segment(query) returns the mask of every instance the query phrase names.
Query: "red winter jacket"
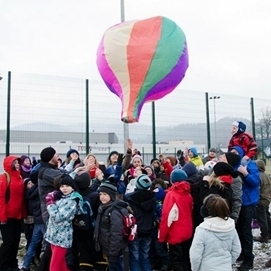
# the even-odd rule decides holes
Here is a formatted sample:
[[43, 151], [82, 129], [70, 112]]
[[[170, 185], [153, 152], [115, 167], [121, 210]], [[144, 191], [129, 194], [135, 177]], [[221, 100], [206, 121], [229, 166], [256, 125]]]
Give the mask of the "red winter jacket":
[[237, 135], [235, 134], [233, 135], [229, 142], [228, 148], [229, 152], [234, 146], [240, 146], [244, 151], [247, 156], [252, 159], [257, 153], [257, 144], [252, 135], [248, 133], [244, 132], [245, 133], [237, 134]]
[[17, 219], [22, 219], [26, 217], [26, 209], [24, 199], [24, 186], [22, 177], [20, 175], [20, 171], [12, 170], [12, 164], [15, 160], [19, 158], [19, 157], [11, 155], [12, 156], [8, 156], [4, 159], [3, 166], [5, 171], [9, 174], [10, 178], [10, 182], [9, 186], [10, 192], [10, 197], [8, 202], [6, 204], [5, 198], [6, 192], [8, 185], [7, 178], [5, 174], [0, 174], [0, 222], [7, 222], [8, 218]]
[[183, 181], [174, 183], [167, 191], [166, 196], [163, 203], [161, 220], [159, 230], [159, 242], [167, 242], [170, 244], [177, 244], [187, 240], [191, 238], [193, 233], [192, 210], [193, 200], [190, 191], [190, 186], [187, 182]]

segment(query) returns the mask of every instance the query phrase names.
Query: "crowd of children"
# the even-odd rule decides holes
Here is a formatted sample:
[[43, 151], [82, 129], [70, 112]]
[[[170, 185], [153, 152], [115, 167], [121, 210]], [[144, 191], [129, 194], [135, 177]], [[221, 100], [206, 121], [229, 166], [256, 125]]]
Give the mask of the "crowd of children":
[[[75, 270], [86, 271], [149, 271], [153, 270], [170, 271], [231, 270], [236, 260], [240, 260], [239, 270], [244, 271], [253, 269], [253, 240], [251, 223], [256, 214], [261, 230], [261, 236], [254, 237], [254, 241], [267, 242], [271, 234], [271, 224], [269, 208], [271, 197], [271, 181], [265, 170], [263, 161], [253, 161], [257, 148], [255, 141], [249, 134], [245, 133], [245, 124], [239, 121], [233, 123], [232, 134], [228, 152], [219, 156], [214, 148], [211, 148], [207, 157], [203, 159], [199, 156], [196, 148], [192, 146], [183, 152], [179, 150], [176, 157], [161, 155], [151, 160], [150, 164], [144, 164], [143, 158], [138, 150], [132, 150], [132, 142], [128, 139], [126, 153], [121, 154], [113, 150], [109, 155], [107, 166], [99, 164], [94, 154], [90, 154], [82, 161], [78, 151], [73, 149], [68, 150], [65, 162], [61, 162], [55, 149], [47, 147], [40, 152], [40, 163], [33, 162], [27, 157], [8, 156], [3, 160], [5, 173], [0, 175], [0, 228], [3, 242], [0, 248], [0, 271], [32, 270], [45, 271]], [[27, 240], [26, 251], [21, 269], [18, 265], [17, 256], [22, 226]], [[132, 218], [135, 222], [131, 228], [126, 228]], [[271, 266], [271, 261], [267, 261], [266, 266]]]

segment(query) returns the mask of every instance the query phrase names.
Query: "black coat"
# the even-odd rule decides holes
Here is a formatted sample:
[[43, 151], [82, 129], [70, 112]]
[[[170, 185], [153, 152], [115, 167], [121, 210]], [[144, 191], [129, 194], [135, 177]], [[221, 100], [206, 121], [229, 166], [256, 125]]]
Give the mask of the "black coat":
[[28, 214], [33, 216], [35, 225], [36, 224], [42, 224], [43, 222], [41, 211], [41, 206], [40, 201], [38, 188], [38, 184], [34, 184], [26, 193], [26, 198], [27, 204]]
[[124, 201], [127, 201], [132, 209], [133, 210], [137, 225], [137, 233], [138, 237], [145, 237], [150, 236], [155, 226], [154, 212], [156, 205], [156, 200], [155, 193], [149, 190], [135, 190], [135, 192], [127, 194], [124, 197]]

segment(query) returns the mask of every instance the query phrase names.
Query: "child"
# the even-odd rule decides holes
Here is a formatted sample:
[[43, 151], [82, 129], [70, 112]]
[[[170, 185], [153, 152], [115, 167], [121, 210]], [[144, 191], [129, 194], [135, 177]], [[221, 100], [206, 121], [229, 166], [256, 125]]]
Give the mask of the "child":
[[46, 200], [47, 208], [49, 216], [49, 220], [46, 231], [45, 236], [45, 240], [51, 244], [51, 248], [52, 254], [50, 265], [50, 271], [69, 271], [66, 262], [66, 256], [68, 249], [72, 247], [73, 235], [73, 231], [72, 222], [76, 214], [79, 214], [83, 212], [82, 207], [83, 200], [81, 195], [74, 191], [75, 189], [75, 185], [73, 180], [68, 174], [63, 174], [60, 179], [59, 183], [60, 187], [60, 191], [54, 191], [50, 193], [46, 196]]
[[257, 144], [252, 135], [248, 133], [245, 132], [246, 128], [246, 125], [241, 121], [234, 121], [232, 125], [232, 131], [231, 129], [232, 136], [229, 142], [228, 148], [229, 152], [234, 146], [239, 146], [244, 150], [245, 154], [245, 155], [242, 159], [242, 160], [241, 164], [245, 166], [246, 165], [248, 160], [253, 158], [257, 153]]
[[167, 187], [166, 183], [161, 179], [157, 179], [153, 181], [152, 182], [151, 189], [154, 193], [155, 191], [156, 202], [156, 206], [154, 212], [155, 223], [155, 227], [152, 232], [152, 236], [151, 245], [149, 253], [149, 257], [151, 262], [152, 268], [153, 269], [158, 269], [162, 271], [168, 270], [169, 260], [167, 248], [167, 244], [158, 242], [158, 231], [162, 213], [162, 208], [163, 202], [165, 195], [165, 191]]
[[222, 197], [212, 194], [205, 198], [204, 203], [201, 209], [201, 213], [205, 220], [196, 229], [190, 250], [190, 258], [192, 271], [209, 270], [207, 271], [226, 270], [232, 270], [232, 265], [236, 260], [240, 254], [241, 250], [241, 245], [235, 228], [235, 224], [234, 220], [230, 218], [230, 210], [225, 200]]
[[161, 221], [159, 230], [160, 230], [158, 238], [160, 243], [168, 242], [170, 263], [172, 270], [182, 270], [180, 268], [182, 265], [184, 270], [187, 270], [189, 263], [189, 257], [186, 253], [184, 246], [184, 242], [189, 240], [192, 236], [193, 229], [192, 216], [192, 209], [193, 201], [192, 197], [190, 193], [190, 185], [186, 180], [188, 179], [187, 175], [183, 170], [179, 169], [175, 169], [171, 174], [170, 179], [172, 186], [168, 189], [163, 203]]
[[193, 163], [196, 166], [197, 170], [203, 170], [204, 168], [203, 162], [202, 161], [199, 155], [198, 156], [198, 152], [196, 148], [194, 147], [190, 147], [188, 150], [187, 148], [185, 149], [186, 155], [186, 161], [189, 162], [189, 161]]
[[33, 231], [33, 232], [29, 246], [27, 249], [23, 264], [21, 271], [25, 271], [30, 270], [31, 263], [33, 262], [33, 258], [37, 257], [37, 259], [40, 253], [41, 243], [42, 242], [45, 231], [45, 225], [44, 225], [41, 213], [40, 200], [39, 196], [37, 180], [35, 184], [32, 183], [32, 178], [34, 182], [34, 179], [32, 174], [30, 175], [31, 179], [28, 179], [25, 182], [26, 187], [27, 191], [26, 198], [29, 212], [33, 215], [34, 226]]
[[117, 188], [112, 182], [106, 181], [100, 185], [99, 190], [101, 204], [99, 208], [94, 233], [95, 247], [98, 252], [102, 248], [103, 253], [107, 256], [109, 263], [109, 271], [124, 271], [123, 262], [123, 250], [127, 245], [127, 241], [123, 239], [123, 224], [122, 215], [118, 208], [122, 207], [127, 208], [128, 204], [122, 201], [116, 201]]

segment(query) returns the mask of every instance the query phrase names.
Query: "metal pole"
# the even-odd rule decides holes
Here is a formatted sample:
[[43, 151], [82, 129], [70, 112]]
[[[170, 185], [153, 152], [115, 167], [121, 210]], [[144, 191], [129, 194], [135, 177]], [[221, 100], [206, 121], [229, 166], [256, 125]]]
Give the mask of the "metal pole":
[[255, 122], [254, 106], [254, 98], [251, 98], [251, 103], [250, 101], [251, 109], [251, 115], [252, 129], [252, 133], [254, 138], [256, 138], [256, 135]]
[[215, 148], [217, 149], [218, 144], [217, 143], [217, 136], [216, 121], [216, 98], [212, 99], [214, 100], [214, 122], [215, 136]]
[[90, 154], [89, 153], [89, 81], [90, 80], [86, 79], [86, 90], [85, 88], [86, 94], [86, 145], [85, 143], [86, 147], [86, 155]]
[[156, 128], [155, 113], [155, 102], [152, 102], [152, 140], [153, 154], [153, 158], [157, 157], [156, 156]]
[[9, 156], [10, 154], [10, 123], [11, 105], [11, 71], [8, 71], [8, 78], [7, 95], [7, 114], [6, 131], [6, 156]]
[[207, 149], [209, 150], [211, 147], [211, 139], [210, 126], [210, 122], [209, 107], [209, 101], [208, 92], [205, 93], [206, 110], [206, 115], [207, 131]]
[[263, 133], [263, 129], [261, 126], [261, 143], [262, 155], [262, 159], [264, 159], [264, 144]]
[[[129, 138], [129, 124], [124, 122], [123, 125], [123, 129], [124, 145], [124, 153], [126, 150], [126, 143]], [[124, 22], [125, 20], [125, 11], [124, 0], [120, 0], [121, 16], [121, 22]]]

